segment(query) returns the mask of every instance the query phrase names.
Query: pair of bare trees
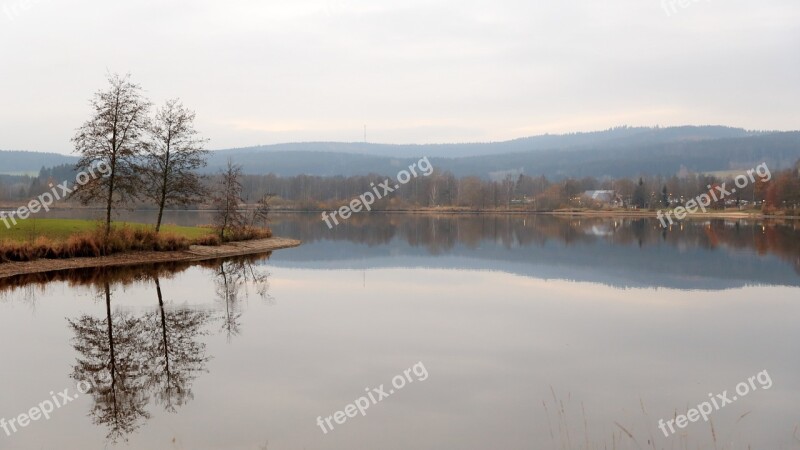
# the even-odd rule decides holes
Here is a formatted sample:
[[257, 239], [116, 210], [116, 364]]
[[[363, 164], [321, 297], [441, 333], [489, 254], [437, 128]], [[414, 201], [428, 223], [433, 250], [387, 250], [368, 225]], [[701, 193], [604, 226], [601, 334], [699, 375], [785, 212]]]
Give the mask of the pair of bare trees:
[[106, 176], [90, 179], [87, 183], [77, 187], [74, 193], [82, 203], [101, 202], [106, 206], [105, 231], [107, 237], [111, 229], [111, 213], [114, 208], [138, 200], [148, 200], [158, 206], [157, 233], [160, 229], [164, 207], [190, 204], [208, 194], [196, 170], [206, 165], [205, 140], [198, 137], [194, 125], [195, 114], [176, 99], [169, 100], [150, 117], [152, 103], [144, 97], [140, 86], [132, 82], [129, 75], [123, 76], [113, 74], [108, 76], [109, 88], [97, 92], [91, 101], [93, 116], [80, 127], [72, 141], [81, 157], [75, 169], [88, 172], [95, 165], [102, 164], [108, 168]]

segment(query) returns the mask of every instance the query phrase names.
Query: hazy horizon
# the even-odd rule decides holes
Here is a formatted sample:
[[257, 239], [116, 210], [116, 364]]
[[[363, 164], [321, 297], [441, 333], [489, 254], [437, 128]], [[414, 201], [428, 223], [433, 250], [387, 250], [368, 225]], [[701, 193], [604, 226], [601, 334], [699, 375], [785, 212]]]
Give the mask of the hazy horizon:
[[245, 1], [227, 4], [205, 1], [113, 3], [86, 0], [65, 4], [44, 0], [6, 0], [0, 7], [0, 36], [7, 44], [0, 48], [0, 99], [0, 148], [69, 153], [74, 132], [89, 116], [88, 99], [106, 84], [107, 72], [130, 73], [156, 105], [175, 96], [197, 112], [197, 127], [215, 149], [307, 141], [362, 142], [366, 124], [367, 141], [398, 144], [502, 141], [525, 136], [605, 129], [623, 124], [672, 126], [711, 123], [750, 129], [798, 129], [800, 93], [796, 86], [800, 63], [795, 57], [800, 45], [800, 4], [792, 0], [690, 2], [684, 8], [671, 1], [610, 0], [602, 2], [582, 0], [568, 4], [534, 3], [516, 0], [459, 2], [448, 0], [403, 2], [340, 0], [307, 0], [288, 3]]
[[[257, 148], [255, 147], [303, 144], [346, 144], [395, 145], [423, 146], [430, 145], [458, 145], [481, 144], [492, 144], [539, 137], [544, 136], [564, 136], [572, 134], [587, 134], [604, 132], [612, 128], [627, 126], [629, 128], [652, 128], [658, 126], [663, 129], [686, 127], [698, 127], [715, 126], [740, 129], [750, 132], [779, 133], [800, 131], [800, 128], [794, 129], [758, 129], [743, 127], [733, 127], [725, 125], [707, 125], [684, 124], [682, 125], [667, 126], [653, 125], [620, 125], [616, 127], [566, 132], [562, 133], [545, 133], [533, 135], [515, 137], [503, 140], [481, 141], [426, 142], [422, 143], [414, 142], [405, 143], [360, 141], [356, 140], [349, 141], [317, 140], [265, 143], [259, 143], [234, 147], [217, 148], [212, 146], [207, 147], [208, 151], [222, 151], [236, 149]], [[41, 153], [55, 153], [69, 156], [75, 154], [69, 149], [63, 151], [43, 149], [0, 148], [0, 152], [5, 151], [21, 151]]]

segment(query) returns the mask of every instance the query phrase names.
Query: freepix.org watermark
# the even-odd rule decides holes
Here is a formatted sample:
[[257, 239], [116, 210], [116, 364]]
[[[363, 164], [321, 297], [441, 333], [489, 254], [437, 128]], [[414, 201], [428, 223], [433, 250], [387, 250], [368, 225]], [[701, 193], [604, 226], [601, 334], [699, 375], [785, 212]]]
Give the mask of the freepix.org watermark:
[[[329, 216], [327, 211], [322, 213], [322, 219], [327, 225], [330, 230], [334, 225], [338, 225], [339, 221], [336, 217], [338, 213], [340, 220], [346, 220], [354, 213], [360, 212], [363, 208], [371, 212], [371, 206], [375, 201], [385, 197], [411, 180], [419, 175], [416, 169], [420, 169], [422, 176], [430, 176], [433, 172], [433, 168], [427, 157], [423, 157], [417, 162], [410, 165], [407, 170], [402, 170], [396, 175], [397, 184], [391, 186], [388, 178], [376, 186], [375, 183], [371, 183], [372, 191], [368, 191], [351, 201], [349, 205], [343, 206], [337, 210], [332, 211]], [[333, 224], [329, 221], [333, 220]]]
[[13, 2], [9, 2], [3, 3], [0, 8], [4, 14], [8, 21], [12, 22], [21, 16], [29, 10], [36, 4], [40, 3], [42, 0], [20, 0]]
[[[73, 192], [67, 180], [58, 185], [48, 184], [51, 190], [40, 195], [35, 199], [31, 200], [28, 204], [20, 207], [15, 211], [8, 213], [4, 212], [0, 212], [0, 219], [8, 229], [17, 224], [16, 218], [23, 220], [28, 218], [31, 214], [35, 214], [42, 210], [49, 211], [50, 207], [54, 202], [67, 197]], [[89, 172], [79, 172], [76, 176], [76, 181], [77, 185], [82, 186], [101, 175], [108, 175], [111, 171], [109, 165], [104, 162], [100, 162], [90, 168]]]
[[684, 206], [677, 207], [670, 211], [664, 212], [660, 209], [657, 213], [657, 217], [664, 228], [668, 227], [667, 220], [670, 225], [675, 224], [672, 217], [673, 213], [676, 220], [684, 220], [688, 214], [698, 213], [698, 209], [705, 213], [712, 202], [719, 202], [731, 196], [737, 192], [737, 189], [742, 189], [746, 187], [751, 183], [755, 183], [757, 179], [764, 183], [769, 182], [772, 178], [771, 173], [766, 163], [762, 163], [755, 168], [747, 170], [744, 174], [737, 175], [734, 179], [735, 188], [728, 189], [726, 181], [716, 186], [707, 185], [708, 192], [687, 201]]
[[8, 437], [31, 424], [31, 423], [42, 419], [49, 420], [52, 413], [77, 399], [79, 395], [88, 393], [94, 386], [91, 381], [80, 381], [76, 387], [77, 392], [71, 395], [69, 387], [59, 392], [50, 391], [50, 397], [44, 400], [37, 405], [31, 408], [26, 412], [20, 414], [10, 419], [0, 418], [0, 427]]
[[[670, 17], [675, 14], [679, 13], [679, 10], [686, 9], [696, 3], [698, 3], [702, 0], [661, 0], [661, 5], [667, 16]], [[705, 0], [706, 2], [710, 2], [712, 0]]]
[[[663, 419], [659, 420], [658, 426], [667, 438], [676, 431], [675, 426], [682, 429], [688, 426], [689, 422], [696, 422], [701, 418], [707, 422], [711, 413], [718, 410], [759, 389], [767, 390], [771, 388], [773, 383], [766, 369], [754, 376], [749, 377], [746, 381], [741, 382], [736, 385], [735, 390], [736, 395], [730, 394], [726, 390], [719, 394], [708, 393], [709, 400], [698, 404], [696, 408], [689, 409], [685, 415], [678, 415], [674, 418], [666, 421]], [[758, 386], [755, 384], [758, 380]]]
[[398, 390], [415, 381], [412, 377], [412, 372], [416, 377], [416, 381], [425, 381], [428, 377], [428, 372], [423, 363], [420, 361], [410, 368], [404, 370], [402, 374], [395, 375], [391, 381], [393, 388], [389, 388], [388, 393], [383, 384], [376, 388], [365, 388], [366, 395], [358, 398], [352, 403], [346, 405], [343, 410], [337, 411], [331, 415], [324, 418], [320, 415], [317, 419], [317, 424], [325, 435], [334, 429], [334, 422], [339, 425], [343, 424], [350, 418], [356, 417], [358, 413], [365, 417], [367, 409], [393, 394]]

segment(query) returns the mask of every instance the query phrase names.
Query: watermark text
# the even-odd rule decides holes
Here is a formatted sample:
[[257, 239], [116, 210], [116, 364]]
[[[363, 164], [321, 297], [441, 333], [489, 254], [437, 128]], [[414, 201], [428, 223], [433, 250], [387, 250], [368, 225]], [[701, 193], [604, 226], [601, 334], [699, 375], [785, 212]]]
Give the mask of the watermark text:
[[760, 388], [766, 390], [770, 389], [773, 383], [766, 369], [761, 372], [750, 377], [745, 381], [738, 383], [735, 388], [735, 395], [725, 390], [719, 394], [708, 393], [709, 400], [698, 404], [696, 408], [689, 409], [686, 414], [676, 415], [675, 418], [668, 420], [660, 419], [658, 423], [659, 428], [667, 438], [676, 432], [676, 427], [682, 429], [687, 427], [690, 422], [696, 422], [701, 418], [707, 422], [712, 412], [717, 411]]
[[398, 390], [415, 381], [412, 374], [416, 377], [416, 381], [425, 381], [428, 377], [428, 372], [423, 363], [420, 361], [410, 368], [404, 370], [402, 374], [398, 374], [392, 378], [391, 383], [392, 387], [387, 388], [382, 384], [376, 388], [365, 388], [366, 395], [360, 397], [352, 403], [346, 405], [343, 409], [332, 414], [324, 418], [320, 415], [317, 419], [317, 424], [321, 429], [324, 434], [326, 434], [334, 429], [334, 422], [339, 425], [343, 424], [350, 418], [356, 417], [359, 413], [365, 417], [368, 408], [374, 405], [393, 394]]
[[347, 205], [341, 207], [337, 210], [332, 211], [330, 214], [325, 210], [322, 214], [322, 219], [331, 230], [334, 225], [339, 225], [339, 219], [346, 220], [354, 213], [360, 212], [364, 209], [371, 212], [371, 206], [375, 201], [386, 197], [397, 189], [408, 182], [413, 178], [418, 176], [417, 170], [418, 168], [423, 176], [430, 176], [433, 172], [433, 167], [427, 157], [423, 157], [417, 162], [410, 165], [407, 170], [401, 170], [396, 177], [397, 183], [393, 185], [388, 178], [376, 186], [375, 183], [371, 183], [372, 190], [364, 193], [357, 198], [355, 198]]

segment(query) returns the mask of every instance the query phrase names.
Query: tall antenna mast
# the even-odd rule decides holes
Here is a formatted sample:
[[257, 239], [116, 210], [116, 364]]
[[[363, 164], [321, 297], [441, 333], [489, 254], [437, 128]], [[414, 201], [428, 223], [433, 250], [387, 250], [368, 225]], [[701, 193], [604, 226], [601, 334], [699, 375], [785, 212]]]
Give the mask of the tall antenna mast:
[[364, 128], [364, 141], [366, 144], [367, 140], [367, 128], [365, 123]]

